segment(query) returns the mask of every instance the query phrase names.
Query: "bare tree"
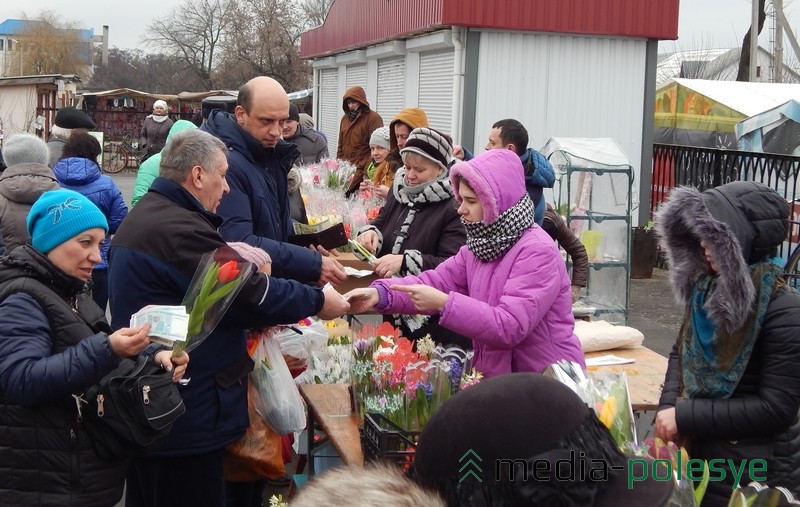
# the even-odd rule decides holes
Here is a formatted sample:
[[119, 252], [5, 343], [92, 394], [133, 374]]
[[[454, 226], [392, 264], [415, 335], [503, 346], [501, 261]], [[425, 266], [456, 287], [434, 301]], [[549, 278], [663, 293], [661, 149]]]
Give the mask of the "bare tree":
[[761, 32], [765, 23], [766, 17], [765, 4], [765, 0], [758, 0], [759, 3], [758, 24], [756, 33], [754, 38], [752, 35], [754, 27], [752, 25], [743, 38], [738, 74], [736, 80], [739, 81], [750, 81], [749, 69], [750, 65], [750, 50], [753, 40], [758, 46], [758, 36]]
[[235, 0], [186, 0], [166, 17], [169, 21], [165, 22], [160, 18], [152, 22], [148, 28], [149, 35], [143, 39], [146, 43], [182, 60], [203, 81], [205, 89], [215, 88], [214, 71], [217, 65], [218, 50], [223, 41], [232, 18], [232, 9], [235, 5]]
[[307, 23], [307, 27], [310, 28], [322, 26], [329, 10], [334, 0], [305, 0], [302, 7]]
[[181, 91], [199, 91], [205, 89], [205, 84], [188, 64], [180, 58], [159, 53], [145, 53], [139, 49], [130, 50], [126, 49], [112, 48], [109, 52], [109, 58], [108, 65], [104, 67], [97, 67], [93, 76], [83, 88], [97, 91], [118, 88], [131, 88], [152, 93], [175, 93]]
[[16, 49], [8, 53], [9, 62], [6, 68], [7, 75], [74, 74], [84, 76], [88, 74], [93, 48], [92, 40], [83, 36], [74, 23], [60, 22], [53, 12], [44, 11], [35, 18], [27, 19], [23, 30], [17, 35]]
[[[236, 6], [224, 50], [225, 56], [220, 69], [220, 78], [228, 88], [237, 88], [252, 77], [262, 75], [272, 77], [278, 81], [289, 91], [308, 87], [311, 73], [309, 64], [300, 58], [299, 44], [300, 36], [306, 22], [303, 12], [293, 0], [239, 0]], [[261, 13], [256, 18], [247, 14], [253, 12]]]

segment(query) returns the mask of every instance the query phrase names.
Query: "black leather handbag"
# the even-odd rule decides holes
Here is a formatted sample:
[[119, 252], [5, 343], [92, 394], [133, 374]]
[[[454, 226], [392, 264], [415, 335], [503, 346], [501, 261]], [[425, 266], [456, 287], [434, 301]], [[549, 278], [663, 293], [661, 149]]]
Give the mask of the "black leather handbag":
[[86, 429], [96, 453], [103, 459], [112, 460], [143, 455], [157, 446], [163, 438], [167, 436], [177, 418], [184, 413], [185, 407], [176, 384], [172, 380], [172, 372], [168, 372], [155, 363], [152, 357], [143, 355], [133, 359], [123, 359], [118, 367], [81, 395], [74, 395], [78, 408], [78, 421]]

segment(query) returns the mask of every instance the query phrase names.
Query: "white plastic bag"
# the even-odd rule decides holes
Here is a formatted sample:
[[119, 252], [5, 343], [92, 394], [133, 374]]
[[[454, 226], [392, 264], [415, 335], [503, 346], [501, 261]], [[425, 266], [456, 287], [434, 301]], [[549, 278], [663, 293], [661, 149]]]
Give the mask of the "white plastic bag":
[[278, 434], [283, 435], [302, 430], [306, 425], [306, 420], [303, 402], [297, 387], [294, 382], [276, 340], [272, 338], [262, 335], [253, 356], [255, 367], [249, 378], [256, 388], [253, 402], [255, 409], [268, 425], [274, 429]]
[[320, 321], [316, 319], [309, 319], [311, 324], [305, 325], [297, 325], [289, 327], [281, 327], [274, 335], [283, 354], [302, 360], [307, 365], [311, 351], [319, 350], [324, 347], [328, 339], [328, 334], [324, 324]]

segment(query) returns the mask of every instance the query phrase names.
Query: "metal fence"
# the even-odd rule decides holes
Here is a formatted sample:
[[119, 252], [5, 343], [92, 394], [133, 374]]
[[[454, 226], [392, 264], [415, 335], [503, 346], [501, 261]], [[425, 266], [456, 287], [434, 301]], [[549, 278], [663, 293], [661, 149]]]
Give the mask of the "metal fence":
[[778, 191], [790, 204], [790, 217], [791, 227], [789, 236], [780, 249], [780, 255], [786, 260], [800, 240], [800, 183], [797, 176], [800, 171], [800, 157], [784, 155], [660, 144], [654, 144], [653, 158], [650, 217], [667, 197], [671, 189], [677, 186], [688, 185], [697, 187], [701, 191], [738, 180], [760, 182]]

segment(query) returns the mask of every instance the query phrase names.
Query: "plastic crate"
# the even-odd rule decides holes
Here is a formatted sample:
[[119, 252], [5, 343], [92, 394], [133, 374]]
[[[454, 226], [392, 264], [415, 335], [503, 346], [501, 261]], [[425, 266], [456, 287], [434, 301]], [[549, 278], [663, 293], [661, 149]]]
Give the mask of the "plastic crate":
[[380, 461], [405, 466], [410, 465], [413, 461], [415, 451], [421, 431], [408, 431], [399, 426], [381, 414], [375, 413], [367, 413], [364, 418], [364, 424], [362, 432], [362, 447], [365, 461]]

